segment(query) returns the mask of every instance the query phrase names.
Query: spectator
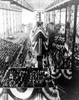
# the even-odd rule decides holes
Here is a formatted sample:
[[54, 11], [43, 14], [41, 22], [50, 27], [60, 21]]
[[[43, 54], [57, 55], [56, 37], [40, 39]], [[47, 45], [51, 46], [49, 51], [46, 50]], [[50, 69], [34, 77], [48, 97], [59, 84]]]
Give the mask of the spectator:
[[55, 38], [55, 26], [53, 22], [49, 22], [51, 23], [47, 24], [46, 30], [48, 34], [49, 42], [49, 46], [54, 42]]
[[9, 57], [8, 55], [5, 59], [5, 63], [8, 63], [9, 61]]

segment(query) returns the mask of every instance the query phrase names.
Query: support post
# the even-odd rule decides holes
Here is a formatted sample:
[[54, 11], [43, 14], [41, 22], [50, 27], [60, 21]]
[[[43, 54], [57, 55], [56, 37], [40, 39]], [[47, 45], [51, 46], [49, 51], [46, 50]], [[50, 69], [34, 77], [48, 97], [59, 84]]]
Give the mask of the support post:
[[71, 3], [69, 1], [69, 7], [68, 9], [69, 11], [68, 10], [69, 14], [68, 22], [71, 22]]
[[3, 92], [3, 96], [2, 100], [8, 100], [8, 96], [7, 89], [4, 88], [3, 90], [4, 94]]
[[43, 100], [43, 97], [41, 93], [38, 93], [38, 100]]
[[55, 23], [55, 9], [54, 11], [54, 25]]
[[65, 43], [66, 41], [66, 36], [67, 32], [66, 29], [67, 17], [67, 6], [66, 8], [65, 19]]
[[39, 55], [37, 57], [38, 65], [38, 69], [40, 69], [40, 71], [43, 67], [42, 61], [43, 57], [42, 52], [42, 40], [43, 39], [39, 38]]
[[61, 7], [60, 9], [60, 25], [61, 23]]
[[73, 38], [72, 51], [72, 70], [74, 70], [75, 62], [74, 54], [75, 52], [74, 53], [75, 49], [74, 51], [75, 44], [75, 40], [76, 32], [77, 20], [77, 5], [78, 7], [77, 1], [75, 1], [75, 5], [74, 18], [74, 27], [73, 34]]
[[39, 22], [41, 22], [41, 12], [39, 12]]
[[39, 38], [39, 55], [42, 55], [42, 40], [43, 39]]
[[50, 10], [49, 12], [49, 24], [50, 22]]

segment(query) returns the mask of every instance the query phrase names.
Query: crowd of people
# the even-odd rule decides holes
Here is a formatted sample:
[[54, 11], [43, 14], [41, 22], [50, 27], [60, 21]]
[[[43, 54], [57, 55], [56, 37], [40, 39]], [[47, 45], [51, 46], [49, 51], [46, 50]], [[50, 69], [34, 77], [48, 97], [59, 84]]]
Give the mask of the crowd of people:
[[[41, 41], [44, 43], [42, 44], [43, 46], [42, 50], [43, 60], [41, 60], [45, 62], [42, 62], [43, 64], [44, 69], [46, 67], [48, 67], [49, 68], [53, 66], [53, 70], [55, 68], [61, 69], [59, 68], [71, 68], [71, 56], [67, 54], [69, 53], [67, 49], [66, 49], [64, 45], [65, 45], [65, 41], [64, 36], [61, 32], [60, 34], [60, 30], [61, 26], [59, 25], [55, 25], [55, 24], [51, 22], [52, 23], [47, 24], [46, 28], [43, 27], [43, 23], [41, 22], [37, 22], [36, 28], [35, 26], [32, 32], [33, 34], [32, 33], [33, 37], [36, 33], [37, 28], [42, 28], [43, 31], [45, 31], [45, 35], [42, 37], [45, 38], [45, 41]], [[17, 47], [15, 43], [15, 45], [9, 43], [9, 45], [5, 43], [6, 45], [6, 47], [3, 43], [2, 48], [4, 47], [4, 46], [11, 50], [15, 52], [17, 51], [18, 52], [17, 55], [19, 54], [18, 59], [18, 67], [15, 63], [14, 66], [14, 67], [23, 68], [38, 68], [37, 59], [35, 55], [35, 50], [33, 51], [32, 52], [33, 48], [32, 50], [33, 45], [32, 44], [34, 40], [33, 38], [33, 41], [30, 41], [30, 39], [26, 38], [24, 42], [23, 43], [22, 49], [20, 53], [17, 49], [18, 49], [18, 44]], [[5, 63], [6, 62], [10, 59], [8, 56], [3, 58], [5, 59]], [[10, 53], [10, 50], [9, 52], [10, 56], [12, 54], [12, 56], [11, 56], [13, 60], [13, 53]], [[7, 79], [9, 79], [10, 76], [9, 75]], [[22, 79], [21, 77], [20, 81]], [[19, 77], [18, 74], [17, 76]], [[39, 42], [38, 40], [37, 42]], [[6, 55], [8, 55], [7, 53]], [[14, 58], [16, 58], [15, 56]], [[29, 77], [31, 77], [30, 75]], [[21, 84], [20, 82], [19, 84]], [[13, 48], [15, 49], [12, 49]]]
[[[42, 64], [43, 62], [43, 67], [52, 67], [53, 65], [53, 69], [57, 68], [58, 69], [69, 68], [67, 69], [71, 68], [72, 52], [70, 53], [68, 49], [70, 48], [66, 48], [65, 45], [69, 46], [66, 44], [65, 37], [65, 33], [64, 35], [61, 31], [61, 25], [59, 24], [56, 25], [52, 22], [48, 23], [44, 29], [43, 22], [37, 22], [36, 25], [33, 30], [31, 35], [32, 37], [36, 36], [36, 31], [38, 28], [42, 30], [46, 34], [43, 34], [41, 38], [46, 38], [41, 42], [43, 42], [42, 45], [43, 45], [42, 52], [43, 57]], [[37, 52], [36, 49], [32, 49], [33, 46], [36, 45], [36, 43], [33, 42], [37, 42], [37, 43], [37, 45], [39, 41], [34, 40], [35, 39], [34, 37], [31, 41], [30, 38], [26, 38], [22, 45], [22, 47], [19, 46], [18, 44], [14, 44], [10, 42], [8, 42], [4, 40], [0, 40], [0, 68], [2, 68], [6, 70], [12, 62], [15, 62], [15, 60], [17, 57], [18, 56], [18, 62], [17, 60], [18, 66], [17, 66], [16, 62], [13, 67], [20, 67], [24, 68], [28, 67], [33, 68], [38, 68], [38, 65], [36, 53]], [[21, 53], [20, 50], [21, 48], [22, 48]], [[19, 54], [19, 56], [17, 55]]]
[[[65, 39], [64, 41], [64, 36], [62, 34], [61, 32], [60, 34], [61, 26], [60, 24], [55, 25], [53, 22], [51, 22], [45, 26], [47, 27], [45, 28], [44, 29], [43, 22], [37, 22], [36, 25], [33, 30], [31, 35], [34, 36], [35, 32], [38, 27], [41, 27], [44, 32], [45, 30], [46, 41], [43, 42], [43, 49], [42, 47], [43, 51], [42, 49], [44, 55], [46, 56], [51, 53], [51, 51], [55, 54], [58, 49], [59, 46], [61, 49], [61, 46], [64, 47]], [[16, 44], [12, 44], [11, 42], [3, 41], [5, 40], [0, 40], [0, 61], [1, 69], [3, 65], [4, 67], [5, 63], [7, 63], [13, 61], [13, 57], [15, 59], [16, 57], [14, 56], [18, 55], [18, 53], [20, 52], [16, 50], [18, 50], [19, 46]], [[24, 63], [25, 62], [26, 62], [25, 65], [26, 67], [27, 62], [27, 56], [28, 56], [30, 60], [31, 57], [31, 60], [35, 60], [34, 58], [36, 57], [35, 54], [36, 54], [35, 49], [33, 53], [32, 51], [33, 49], [31, 50], [29, 49], [34, 46], [31, 44], [30, 45], [32, 47], [30, 47], [27, 46], [28, 42], [28, 39], [26, 39], [23, 45], [22, 53], [19, 55], [19, 63], [23, 65]], [[16, 51], [18, 52], [16, 55], [14, 55]], [[30, 42], [32, 43], [34, 42], [34, 38], [33, 41]], [[34, 62], [32, 61], [29, 63]]]
[[4, 74], [9, 67], [11, 67], [11, 66], [15, 61], [19, 52], [21, 48], [21, 46], [17, 44], [12, 44], [14, 43], [1, 39], [0, 40], [0, 74], [3, 78], [2, 74], [3, 76]]
[[[61, 31], [61, 27], [62, 28], [60, 24], [55, 25], [53, 22], [48, 23], [44, 29], [43, 22], [37, 22], [36, 24], [36, 28], [35, 26], [32, 32], [32, 35], [33, 37], [36, 33], [36, 29], [37, 31], [38, 27], [41, 27], [45, 32], [46, 37], [43, 38], [46, 38], [46, 41], [41, 41], [43, 42], [42, 46], [43, 44], [42, 51], [42, 52], [45, 57], [51, 55], [52, 55], [52, 59], [54, 60], [55, 66], [59, 67], [57, 66], [61, 65], [61, 61], [63, 63], [66, 61], [62, 61], [65, 59], [67, 62], [68, 60], [66, 60], [66, 57], [65, 55], [68, 55], [69, 52], [68, 49], [65, 48], [66, 41], [65, 40], [65, 32], [64, 35]], [[39, 41], [35, 41], [35, 39], [34, 41], [35, 37], [32, 42], [33, 44], [33, 42], [37, 42], [37, 46]], [[37, 50], [35, 49], [34, 49], [35, 51]], [[63, 67], [63, 64], [62, 65]]]

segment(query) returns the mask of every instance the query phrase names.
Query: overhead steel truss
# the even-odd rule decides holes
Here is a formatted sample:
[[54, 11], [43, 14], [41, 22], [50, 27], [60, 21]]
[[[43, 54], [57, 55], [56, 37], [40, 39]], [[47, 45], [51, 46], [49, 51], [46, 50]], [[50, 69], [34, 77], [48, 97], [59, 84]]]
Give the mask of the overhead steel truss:
[[32, 7], [24, 0], [0, 0], [3, 1], [10, 1], [11, 4], [14, 4], [21, 7], [31, 11], [33, 12], [34, 11]]
[[63, 4], [68, 2], [72, 0], [56, 0], [46, 8], [45, 11], [51, 11], [53, 9], [57, 8], [58, 6], [63, 5]]
[[0, 1], [0, 9], [8, 10], [15, 11], [22, 12], [22, 9], [20, 7], [10, 4]]

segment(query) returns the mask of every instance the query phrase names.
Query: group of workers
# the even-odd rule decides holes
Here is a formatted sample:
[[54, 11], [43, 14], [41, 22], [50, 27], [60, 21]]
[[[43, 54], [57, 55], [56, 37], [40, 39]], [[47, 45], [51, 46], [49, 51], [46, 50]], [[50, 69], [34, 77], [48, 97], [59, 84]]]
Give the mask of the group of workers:
[[[45, 57], [47, 56], [47, 53], [48, 53], [48, 56], [50, 51], [52, 51], [54, 54], [57, 54], [55, 55], [56, 57], [55, 58], [56, 58], [56, 60], [58, 59], [56, 57], [58, 57], [59, 60], [59, 57], [61, 53], [60, 51], [64, 52], [64, 54], [62, 54], [62, 57], [67, 54], [67, 55], [70, 54], [71, 55], [68, 51], [68, 45], [65, 43], [65, 39], [64, 40], [63, 42], [62, 40], [60, 41], [60, 40], [56, 40], [56, 36], [58, 36], [59, 37], [59, 35], [61, 35], [62, 33], [61, 33], [61, 24], [57, 24], [56, 26], [53, 22], [51, 22], [47, 24], [46, 27], [43, 26], [43, 22], [37, 22], [36, 25], [34, 28], [32, 32], [32, 37], [34, 38], [32, 39], [33, 41], [32, 41], [33, 47], [35, 45], [36, 48], [34, 48], [34, 51], [35, 51], [37, 57], [37, 55], [40, 55], [38, 53], [39, 50], [36, 50], [39, 49], [39, 46], [37, 46], [39, 41], [39, 38], [38, 37], [40, 36], [38, 34], [40, 34], [40, 32], [41, 30], [40, 29], [42, 29], [44, 31], [44, 36], [41, 34], [42, 37], [42, 52]], [[57, 51], [56, 50], [60, 50], [58, 52], [60, 52], [60, 53], [57, 53]], [[45, 40], [43, 40], [43, 38], [45, 38]], [[53, 45], [54, 43], [56, 46]], [[63, 49], [61, 48], [62, 45]], [[40, 31], [37, 31], [37, 30], [40, 30]], [[37, 37], [36, 37], [36, 34], [37, 34]], [[36, 41], [36, 38], [37, 38], [37, 41]], [[64, 43], [61, 43], [61, 41]], [[57, 48], [60, 47], [60, 49]], [[64, 58], [61, 58], [61, 60]], [[65, 54], [65, 52], [67, 53]], [[57, 63], [57, 61], [55, 61]], [[69, 25], [69, 24], [67, 26]], [[38, 48], [36, 49], [36, 48]], [[52, 48], [54, 48], [52, 49]], [[65, 50], [65, 52], [64, 51]], [[69, 27], [68, 27], [69, 28]], [[62, 37], [61, 38], [62, 38]], [[65, 38], [65, 37], [64, 37]], [[58, 41], [58, 42], [57, 41]], [[37, 42], [37, 43], [36, 42]], [[56, 43], [57, 42], [57, 43]], [[66, 45], [67, 45], [67, 46]], [[62, 50], [61, 49], [62, 49]], [[58, 55], [57, 55], [58, 54]]]
[[[50, 49], [50, 45], [54, 42], [56, 34], [60, 31], [61, 25], [58, 24], [56, 27], [55, 24], [52, 22], [48, 23], [45, 28], [43, 25], [43, 22], [37, 22], [35, 27], [33, 28], [31, 38], [32, 36], [32, 45], [34, 43], [35, 46], [35, 37], [37, 33], [36, 31], [37, 31], [39, 27], [39, 29], [42, 28], [40, 29], [44, 31], [41, 33], [45, 33], [43, 34], [45, 39], [47, 40], [45, 41], [44, 42], [45, 49], [47, 44], [49, 49]], [[43, 36], [42, 35], [42, 37], [43, 37]], [[45, 44], [46, 44], [46, 45], [45, 46]]]

